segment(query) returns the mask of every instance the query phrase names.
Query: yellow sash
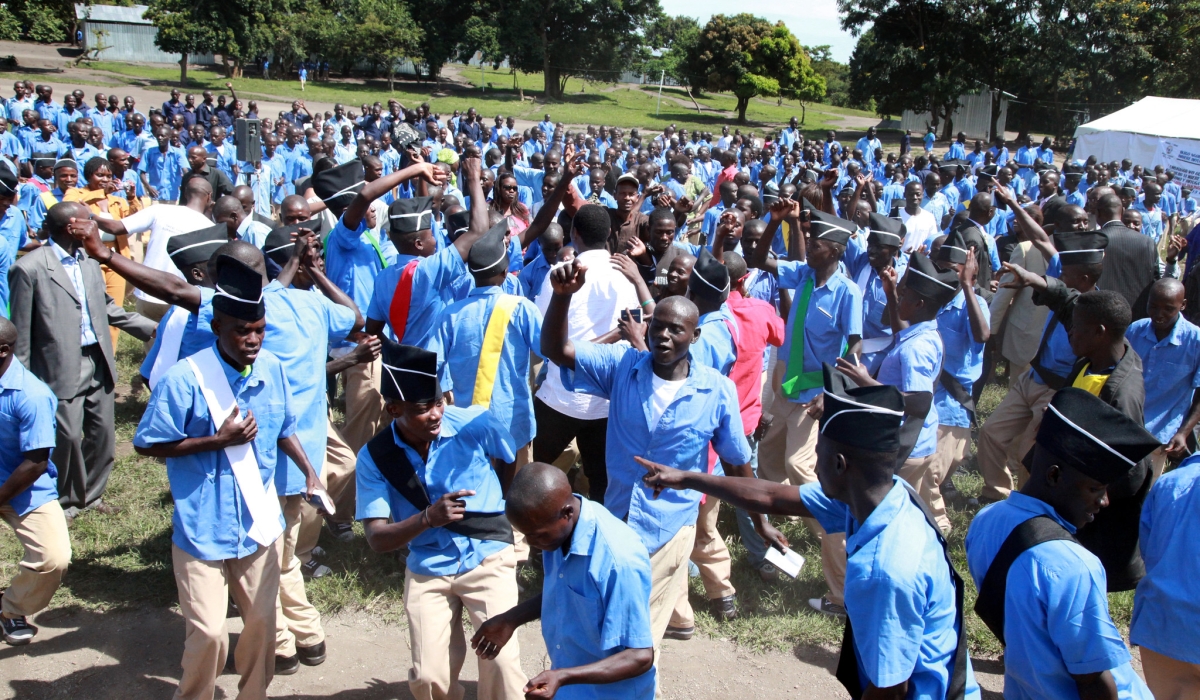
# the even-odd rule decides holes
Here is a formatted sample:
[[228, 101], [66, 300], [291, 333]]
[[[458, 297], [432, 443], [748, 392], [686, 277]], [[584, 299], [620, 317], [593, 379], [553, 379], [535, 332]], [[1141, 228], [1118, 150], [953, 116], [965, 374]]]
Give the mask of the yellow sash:
[[505, 294], [500, 296], [494, 307], [485, 332], [471, 404], [489, 408], [507, 328], [513, 312], [520, 300], [519, 296]]

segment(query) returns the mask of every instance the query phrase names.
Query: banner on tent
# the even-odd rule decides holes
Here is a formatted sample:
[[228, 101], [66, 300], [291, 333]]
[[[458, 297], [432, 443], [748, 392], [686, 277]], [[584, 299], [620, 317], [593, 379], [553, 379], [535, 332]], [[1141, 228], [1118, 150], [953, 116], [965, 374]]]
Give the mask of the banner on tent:
[[1154, 163], [1163, 165], [1165, 169], [1174, 173], [1176, 182], [1181, 185], [1195, 188], [1200, 187], [1200, 149], [1194, 141], [1180, 141], [1169, 139], [1160, 139], [1159, 148]]

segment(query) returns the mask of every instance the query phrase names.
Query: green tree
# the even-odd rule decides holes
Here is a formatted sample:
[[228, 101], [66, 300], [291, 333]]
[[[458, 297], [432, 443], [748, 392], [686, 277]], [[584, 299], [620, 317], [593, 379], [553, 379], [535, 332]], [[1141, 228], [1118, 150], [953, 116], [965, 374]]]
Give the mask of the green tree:
[[826, 83], [826, 90], [825, 101], [835, 106], [866, 109], [870, 102], [858, 102], [851, 99], [849, 95], [849, 65], [833, 60], [830, 45], [821, 45], [812, 47], [804, 46], [805, 51], [809, 56], [814, 72], [824, 78]]
[[[573, 76], [593, 80], [611, 81], [632, 64], [642, 43], [640, 33], [645, 24], [661, 13], [657, 0], [483, 0], [476, 15], [495, 28], [495, 37], [502, 53], [516, 70], [543, 73], [545, 97], [562, 99], [567, 79]], [[461, 49], [464, 55], [472, 55], [480, 46], [474, 44], [470, 37], [465, 37]], [[490, 35], [478, 32], [476, 37]]]
[[803, 48], [781, 21], [773, 25], [763, 18], [744, 13], [732, 16], [714, 15], [700, 32], [697, 42], [687, 54], [688, 73], [701, 80], [709, 90], [732, 92], [737, 98], [738, 122], [746, 123], [745, 115], [750, 99], [757, 96], [782, 96], [805, 101], [815, 101], [824, 98], [826, 85], [824, 79], [814, 71]]
[[225, 24], [221, 13], [215, 9], [216, 3], [197, 3], [190, 0], [152, 0], [144, 16], [158, 28], [154, 43], [164, 52], [180, 54], [180, 87], [187, 87], [187, 64], [189, 56], [202, 53], [219, 52], [231, 44], [232, 33]]
[[418, 58], [423, 31], [413, 22], [406, 6], [399, 0], [356, 0], [353, 15], [353, 30], [357, 49], [361, 57], [387, 70], [389, 92], [394, 89], [395, 72], [399, 62], [406, 58]]
[[666, 76], [685, 88], [698, 113], [702, 110], [693, 95], [693, 91], [703, 87], [688, 70], [687, 55], [699, 39], [700, 27], [698, 21], [688, 16], [670, 16], [663, 14], [655, 19], [646, 26], [638, 71], [648, 79], [656, 79]]
[[15, 41], [21, 39], [22, 27], [20, 19], [15, 15], [5, 6], [0, 6], [0, 40]]

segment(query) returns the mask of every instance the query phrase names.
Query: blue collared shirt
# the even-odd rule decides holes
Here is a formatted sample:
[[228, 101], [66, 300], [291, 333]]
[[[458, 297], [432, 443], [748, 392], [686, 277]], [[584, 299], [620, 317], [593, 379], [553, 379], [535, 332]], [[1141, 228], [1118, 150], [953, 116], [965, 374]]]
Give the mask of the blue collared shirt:
[[[862, 334], [863, 301], [861, 292], [851, 280], [840, 272], [835, 272], [822, 287], [814, 287], [805, 319], [803, 372], [820, 372], [824, 363], [834, 364], [837, 358], [845, 352], [849, 336]], [[779, 260], [778, 265], [778, 283], [780, 288], [796, 290], [787, 323], [787, 337], [779, 352], [779, 357], [785, 364], [790, 355], [790, 348], [801, 291], [808, 279], [815, 277], [815, 272], [804, 262]], [[801, 391], [794, 402], [803, 403], [809, 401], [823, 390], [819, 387]]]
[[8, 272], [17, 257], [20, 248], [28, 243], [28, 230], [25, 215], [16, 205], [10, 207], [0, 219], [0, 313], [9, 318], [9, 295]]
[[216, 156], [216, 167], [227, 175], [232, 181], [236, 177], [234, 173], [234, 167], [237, 162], [236, 157], [236, 149], [230, 142], [223, 142], [219, 147], [210, 141], [205, 145], [205, 149], [208, 153]]
[[[455, 391], [455, 405], [462, 407], [471, 406], [486, 332], [494, 309], [503, 292], [499, 286], [472, 289], [464, 300], [453, 303], [442, 312], [438, 326], [430, 338], [429, 349], [438, 354], [440, 383], [442, 391]], [[488, 409], [511, 433], [518, 447], [528, 444], [534, 437], [536, 430], [533, 418], [533, 398], [529, 383], [529, 360], [531, 352], [540, 355], [541, 314], [533, 303], [522, 296], [511, 316], [507, 327]]]
[[535, 300], [542, 287], [544, 281], [551, 268], [551, 264], [547, 262], [539, 247], [538, 253], [528, 264], [523, 267], [518, 276], [523, 295], [531, 301]]
[[707, 472], [707, 446], [711, 442], [718, 455], [728, 463], [738, 465], [749, 463], [751, 455], [741, 420], [736, 390], [731, 380], [692, 358], [687, 379], [652, 431], [648, 425], [653, 374], [651, 354], [622, 345], [601, 345], [575, 340], [576, 370], [561, 369], [562, 384], [568, 389], [610, 400], [606, 457], [608, 484], [603, 505], [631, 526], [651, 554], [655, 552], [697, 517], [701, 494], [695, 491], [668, 491], [655, 498], [652, 490], [641, 484], [644, 471], [633, 458], [637, 456], [686, 471]]
[[[52, 452], [56, 444], [56, 420], [57, 398], [48, 386], [30, 372], [14, 356], [8, 368], [0, 378], [0, 446], [7, 457], [0, 457], [0, 483], [6, 481], [25, 459], [24, 454], [32, 451], [49, 448]], [[41, 506], [58, 498], [56, 466], [50, 461], [47, 469], [29, 487], [17, 494], [5, 504], [14, 509], [17, 516], [23, 516]]]
[[1174, 470], [1165, 474], [1154, 484], [1143, 506], [1140, 523], [1140, 546], [1147, 573], [1138, 584], [1130, 629], [1131, 642], [1171, 658], [1193, 664], [1200, 664], [1200, 602], [1194, 594], [1196, 583], [1200, 578], [1200, 540], [1195, 536], [1197, 518], [1200, 513], [1200, 456], [1192, 455]]
[[[174, 503], [172, 542], [193, 557], [207, 561], [241, 558], [257, 552], [258, 544], [247, 535], [253, 522], [223, 449], [167, 459], [167, 472]], [[263, 348], [245, 378], [222, 359], [220, 363], [242, 416], [252, 411], [259, 429], [253, 445], [263, 483], [268, 485], [274, 478], [279, 455], [277, 443], [296, 432], [296, 419], [291, 391], [281, 363], [269, 350]], [[215, 435], [216, 429], [190, 363], [177, 363], [160, 380], [153, 391], [134, 437], [135, 448]]]
[[[377, 276], [386, 268], [380, 252], [387, 258], [383, 241], [375, 241], [379, 246], [378, 250], [371, 242], [377, 235], [366, 227], [365, 215], [355, 230], [349, 230], [340, 217], [326, 240], [326, 273], [329, 279], [352, 298], [360, 310], [367, 309], [371, 302]], [[390, 266], [394, 260], [394, 253], [386, 263]], [[393, 289], [397, 278], [391, 281]]]
[[[942, 369], [958, 380], [968, 394], [972, 392], [974, 382], [978, 380], [982, 373], [983, 351], [986, 344], [976, 342], [972, 332], [965, 294], [961, 289], [953, 300], [939, 311], [936, 321], [944, 350]], [[970, 415], [964, 406], [952, 397], [939, 381], [934, 394], [934, 404], [940, 425], [969, 428], [971, 424]], [[986, 301], [976, 294], [985, 324], [990, 316]]]
[[1143, 199], [1141, 197], [1132, 204], [1130, 208], [1135, 211], [1141, 212], [1143, 221], [1141, 232], [1146, 235], [1152, 238], [1156, 243], [1160, 242], [1164, 232], [1164, 223], [1162, 219], [1162, 210], [1157, 203], [1152, 209], [1147, 208]]
[[[560, 548], [543, 552], [544, 578], [541, 614], [543, 638], [554, 669], [569, 668], [595, 663], [628, 649], [648, 649], [654, 646], [650, 625], [649, 604], [651, 585], [650, 563], [646, 549], [633, 531], [599, 504], [577, 496], [581, 507], [566, 555]], [[610, 684], [562, 686], [556, 696], [564, 700], [649, 700], [654, 697], [657, 669], [653, 667], [639, 676]]]
[[[1006, 641], [1004, 693], [1006, 700], [1033, 700], [1078, 698], [1078, 690], [1073, 676], [1111, 671], [1121, 699], [1152, 700], [1148, 688], [1131, 668], [1129, 651], [1109, 614], [1105, 571], [1099, 559], [1077, 542], [1058, 540], [1036, 545], [1015, 558], [1007, 577], [1004, 625]], [[1011, 530], [1032, 517], [1049, 516], [1073, 534], [1077, 530], [1048, 503], [1014, 491], [1007, 500], [986, 506], [975, 516], [966, 538], [967, 562], [977, 588]]]
[[169, 147], [165, 153], [156, 147], [147, 150], [138, 165], [139, 172], [146, 173], [149, 184], [156, 189], [160, 200], [178, 200], [183, 172], [189, 169], [185, 157], [178, 151]]
[[[897, 333], [892, 347], [882, 361], [877, 377], [880, 383], [895, 386], [902, 392], [934, 392], [934, 386], [941, 369], [944, 352], [937, 320], [913, 324]], [[936, 450], [938, 417], [937, 405], [932, 405], [926, 417], [910, 458], [922, 458], [930, 455]]]
[[405, 330], [403, 338], [396, 338], [390, 326], [390, 309], [394, 295], [405, 265], [416, 257], [399, 254], [395, 263], [379, 274], [368, 308], [367, 318], [386, 322], [392, 338], [404, 344], [423, 348], [428, 346], [436, 329], [436, 324], [447, 305], [448, 296], [445, 292], [452, 284], [469, 275], [466, 265], [456, 247], [448, 246], [428, 257], [420, 259], [412, 279], [412, 291]]
[[[439, 435], [430, 443], [427, 461], [400, 438], [393, 424], [386, 426], [398, 446], [405, 451], [431, 503], [451, 492], [464, 489], [476, 491], [475, 495], [463, 498], [468, 512], [499, 513], [506, 509], [499, 479], [490, 460], [495, 459], [508, 463], [515, 461], [515, 446], [512, 437], [493, 415], [480, 407], [446, 406]], [[510, 545], [502, 541], [480, 540], [453, 533], [445, 528], [429, 528], [410, 542], [406, 566], [411, 573], [427, 576], [445, 576], [465, 573], [475, 568], [486, 558]], [[398, 522], [421, 512], [389, 485], [365, 446], [359, 451], [356, 472], [357, 500], [356, 520], [387, 518]]]
[[81, 346], [89, 346], [98, 342], [96, 334], [91, 321], [89, 307], [81, 265], [86, 256], [82, 249], [77, 250], [75, 255], [69, 254], [56, 243], [51, 240], [50, 243], [64, 270], [71, 281], [78, 300], [80, 304], [80, 322]]
[[[908, 698], [945, 698], [958, 642], [955, 587], [940, 539], [913, 498], [917, 497], [899, 478], [895, 477], [892, 488], [861, 525], [855, 520], [847, 505], [826, 496], [817, 482], [799, 486], [800, 499], [828, 533], [846, 532], [845, 606], [854, 631], [854, 648], [861, 678], [879, 689], [909, 681]], [[981, 695], [968, 658], [965, 698], [977, 699]]]
[[[178, 356], [172, 364], [206, 348], [216, 340], [209, 323], [199, 324], [199, 315], [190, 313], [181, 339]], [[179, 307], [171, 306], [158, 324], [154, 341], [139, 370], [140, 376], [149, 377], [160, 352], [166, 326], [173, 314], [189, 312]], [[197, 287], [201, 297], [201, 307], [210, 306], [215, 290], [204, 287]]]
[[[262, 289], [267, 325], [262, 344], [281, 364], [289, 380], [295, 415], [295, 433], [315, 471], [320, 475], [323, 465], [328, 431], [327, 378], [325, 368], [329, 347], [345, 339], [353, 327], [356, 315], [349, 308], [335, 304], [318, 291], [284, 288], [276, 279]], [[275, 475], [276, 488], [280, 496], [294, 495], [305, 491], [306, 480], [299, 468], [285, 455], [280, 455]], [[210, 327], [214, 310], [210, 301], [200, 307], [198, 326]]]
[[736, 344], [730, 329], [731, 325], [737, 329], [737, 322], [727, 304], [723, 303], [718, 310], [700, 316], [697, 326], [701, 331], [700, 336], [692, 345], [690, 352], [693, 358], [723, 375], [728, 376], [731, 369], [737, 358]]
[[1166, 443], [1174, 436], [1189, 412], [1195, 390], [1200, 387], [1200, 328], [1179, 314], [1178, 320], [1164, 339], [1158, 340], [1149, 317], [1133, 322], [1126, 331], [1126, 338], [1142, 360], [1145, 386], [1145, 427], [1161, 442]]

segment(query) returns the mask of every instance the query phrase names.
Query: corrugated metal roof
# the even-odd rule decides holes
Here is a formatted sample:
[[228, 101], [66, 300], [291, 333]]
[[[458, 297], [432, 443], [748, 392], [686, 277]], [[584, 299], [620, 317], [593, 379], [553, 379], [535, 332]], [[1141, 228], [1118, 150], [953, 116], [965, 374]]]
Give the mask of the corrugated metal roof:
[[112, 22], [147, 25], [152, 23], [142, 17], [149, 6], [144, 5], [122, 6], [100, 5], [86, 5], [76, 3], [75, 8], [76, 19], [104, 22]]

